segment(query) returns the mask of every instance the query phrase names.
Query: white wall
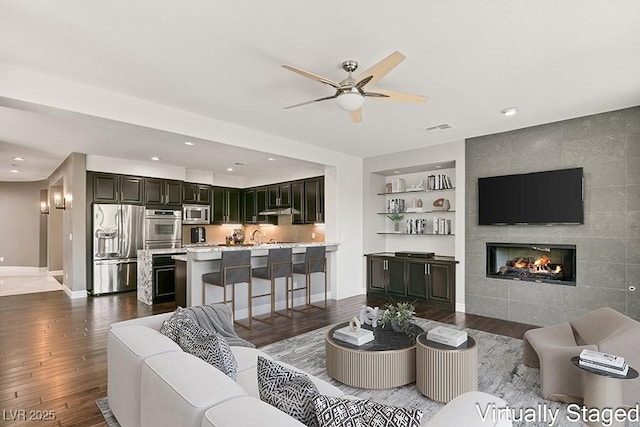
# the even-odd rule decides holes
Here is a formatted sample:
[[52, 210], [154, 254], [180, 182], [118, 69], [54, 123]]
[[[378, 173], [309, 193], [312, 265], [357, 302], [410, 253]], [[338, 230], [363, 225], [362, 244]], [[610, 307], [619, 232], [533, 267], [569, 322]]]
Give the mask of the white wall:
[[334, 284], [338, 287], [332, 292], [340, 298], [363, 293], [363, 283], [362, 268], [353, 267], [363, 265], [362, 236], [362, 159], [352, 156], [255, 130], [115, 93], [48, 75], [3, 65], [0, 69], [3, 78], [0, 82], [0, 92], [8, 98], [153, 128], [259, 151], [267, 150], [274, 154], [326, 165], [327, 178], [325, 183], [326, 239], [340, 244], [335, 260], [336, 270]]
[[[408, 250], [432, 251], [442, 255], [454, 255], [458, 263], [456, 270], [456, 311], [465, 311], [465, 238], [465, 141], [457, 141], [449, 143], [364, 159], [363, 164], [363, 209], [362, 214], [364, 230], [363, 241], [364, 254], [385, 251]], [[451, 237], [437, 236], [396, 236], [380, 235], [376, 233], [384, 228], [385, 216], [375, 214], [380, 211], [381, 197], [377, 193], [383, 192], [386, 179], [378, 172], [396, 169], [400, 170], [443, 163], [455, 161], [455, 180], [457, 184], [455, 194], [455, 234], [453, 238], [454, 246], [451, 245]], [[362, 275], [366, 275], [363, 267]]]

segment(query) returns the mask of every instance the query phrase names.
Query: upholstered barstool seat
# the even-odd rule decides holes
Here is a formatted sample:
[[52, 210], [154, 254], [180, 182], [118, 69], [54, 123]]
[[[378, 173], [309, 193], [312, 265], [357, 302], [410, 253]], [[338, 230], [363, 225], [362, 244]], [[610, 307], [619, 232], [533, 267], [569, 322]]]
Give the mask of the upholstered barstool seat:
[[[295, 291], [306, 291], [306, 308], [317, 308], [326, 309], [327, 301], [327, 295], [328, 289], [327, 285], [326, 262], [326, 246], [309, 246], [306, 250], [304, 263], [297, 263], [293, 265], [293, 274], [305, 274], [305, 287], [295, 288], [291, 288], [291, 298], [293, 302]], [[324, 302], [323, 306], [312, 305], [311, 301], [312, 290], [311, 287], [311, 273], [324, 273]]]
[[[222, 303], [231, 303], [234, 322], [241, 326], [247, 327], [246, 325], [235, 321], [235, 285], [241, 283], [248, 283], [248, 296], [247, 301], [248, 307], [248, 328], [250, 329], [252, 325], [251, 296], [252, 291], [251, 276], [251, 250], [230, 250], [222, 252], [220, 264], [220, 270], [208, 273], [202, 274], [203, 288], [203, 294], [202, 299], [203, 305], [207, 304], [206, 299], [206, 285], [210, 285], [222, 287], [223, 291], [223, 298]], [[232, 294], [231, 299], [227, 298], [227, 285], [232, 285]]]
[[[283, 315], [287, 317], [293, 317], [290, 313], [289, 300], [288, 295], [290, 291], [290, 282], [293, 283], [292, 276], [293, 272], [292, 265], [292, 248], [275, 248], [268, 251], [267, 264], [265, 267], [259, 267], [253, 268], [251, 273], [253, 278], [261, 279], [270, 281], [270, 292], [256, 295], [251, 295], [251, 299], [269, 296], [271, 297], [271, 311], [269, 321], [273, 319], [274, 314]], [[276, 293], [275, 283], [277, 278], [285, 278], [286, 288], [285, 296], [286, 304], [286, 314], [277, 312], [275, 303]], [[263, 319], [255, 318], [258, 320], [265, 320]]]

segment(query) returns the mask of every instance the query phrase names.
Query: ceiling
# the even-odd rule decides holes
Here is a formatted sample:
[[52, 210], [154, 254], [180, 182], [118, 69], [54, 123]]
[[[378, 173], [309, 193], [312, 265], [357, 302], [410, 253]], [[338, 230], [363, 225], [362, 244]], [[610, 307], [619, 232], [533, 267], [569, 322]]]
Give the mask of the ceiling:
[[[308, 144], [364, 158], [585, 115], [640, 105], [640, 3], [636, 0], [540, 0], [435, 1], [327, 0], [313, 4], [294, 0], [225, 2], [205, 0], [182, 2], [171, 0], [56, 0], [3, 0], [0, 4], [0, 63], [49, 75]], [[261, 179], [287, 167], [320, 171], [322, 166], [283, 157], [282, 163], [265, 161], [270, 147], [259, 152], [133, 125], [50, 108], [11, 98], [0, 91], [0, 181], [45, 179], [71, 151], [151, 162], [150, 156], [158, 156], [163, 164], [224, 174], [234, 162], [246, 162], [248, 167], [234, 172]], [[284, 111], [285, 106], [333, 94], [333, 89], [281, 68], [281, 64], [290, 64], [337, 81], [346, 77], [340, 63], [348, 58], [360, 61], [362, 71], [397, 50], [408, 57], [375, 87], [426, 95], [430, 101], [421, 104], [384, 102], [368, 99], [363, 108], [363, 122], [356, 124], [331, 100]], [[430, 133], [424, 128], [446, 122], [454, 128]], [[519, 114], [506, 118], [499, 111], [510, 106], [518, 106]], [[196, 142], [196, 146], [184, 147], [186, 140]], [[11, 160], [15, 156], [26, 157], [23, 162]]]

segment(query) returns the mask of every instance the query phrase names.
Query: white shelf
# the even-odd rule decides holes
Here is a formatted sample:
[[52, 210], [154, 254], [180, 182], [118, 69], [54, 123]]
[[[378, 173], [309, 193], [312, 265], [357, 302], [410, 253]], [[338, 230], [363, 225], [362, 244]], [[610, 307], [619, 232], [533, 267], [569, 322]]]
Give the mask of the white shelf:
[[[398, 212], [396, 213], [402, 215], [409, 214], [421, 214], [442, 213], [455, 213], [455, 210], [443, 211], [445, 210], [428, 210], [430, 211], [412, 212]], [[381, 215], [391, 215], [394, 213], [392, 212], [379, 212], [376, 214]]]
[[377, 195], [384, 196], [391, 196], [399, 194], [410, 194], [429, 193], [451, 191], [457, 189], [454, 187], [451, 188], [434, 190], [419, 190], [413, 191], [393, 192], [389, 193], [387, 192], [381, 193], [377, 193]]
[[396, 232], [390, 231], [392, 232], [377, 232], [377, 234], [382, 235], [393, 235], [414, 236], [452, 236], [456, 235], [454, 233], [448, 234], [436, 234], [432, 233], [412, 234], [404, 232]]

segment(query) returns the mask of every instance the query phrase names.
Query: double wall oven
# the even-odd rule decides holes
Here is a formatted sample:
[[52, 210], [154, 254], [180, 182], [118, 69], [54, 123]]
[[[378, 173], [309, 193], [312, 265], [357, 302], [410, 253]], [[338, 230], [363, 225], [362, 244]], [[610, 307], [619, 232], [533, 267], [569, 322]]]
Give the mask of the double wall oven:
[[180, 248], [182, 244], [182, 210], [147, 209], [145, 215], [145, 249], [174, 248]]

